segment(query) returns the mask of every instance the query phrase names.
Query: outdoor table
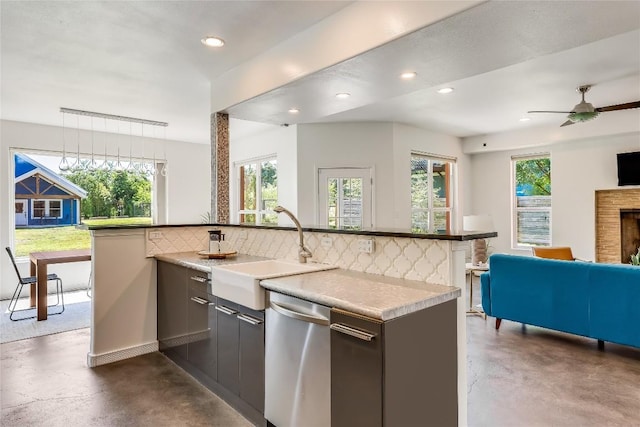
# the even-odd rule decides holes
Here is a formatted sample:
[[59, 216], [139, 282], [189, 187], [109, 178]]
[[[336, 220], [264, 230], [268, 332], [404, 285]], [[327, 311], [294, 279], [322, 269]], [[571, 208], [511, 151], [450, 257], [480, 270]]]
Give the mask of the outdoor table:
[[49, 264], [54, 264], [76, 262], [87, 261], [91, 261], [91, 249], [76, 249], [74, 250], [55, 251], [43, 252], [36, 252], [30, 253], [30, 274], [37, 277], [37, 283], [31, 285], [30, 296], [31, 307], [36, 307], [37, 313], [37, 320], [47, 320], [47, 270]]

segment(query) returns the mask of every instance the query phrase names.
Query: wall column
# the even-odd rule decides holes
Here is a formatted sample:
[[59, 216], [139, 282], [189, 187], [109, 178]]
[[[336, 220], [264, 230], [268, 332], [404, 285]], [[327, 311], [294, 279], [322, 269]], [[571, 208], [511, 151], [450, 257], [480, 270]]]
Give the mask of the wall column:
[[211, 115], [211, 211], [212, 221], [220, 223], [228, 223], [230, 211], [229, 198], [229, 118], [228, 114], [218, 112]]

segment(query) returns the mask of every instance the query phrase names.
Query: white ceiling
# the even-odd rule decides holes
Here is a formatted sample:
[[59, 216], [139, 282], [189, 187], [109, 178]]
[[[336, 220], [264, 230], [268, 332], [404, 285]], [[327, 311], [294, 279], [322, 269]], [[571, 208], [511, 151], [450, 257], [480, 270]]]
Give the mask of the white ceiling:
[[[517, 121], [529, 110], [570, 110], [580, 99], [574, 88], [582, 84], [595, 84], [587, 97], [596, 107], [640, 100], [640, 2], [521, 2], [486, 2], [406, 36], [226, 109], [233, 118], [274, 124], [337, 121], [398, 121], [458, 136], [468, 136], [506, 131], [521, 127], [562, 124], [564, 116], [549, 114], [528, 115], [533, 119], [525, 123]], [[217, 78], [344, 8], [351, 2], [213, 2], [51, 2], [1, 1], [1, 119], [61, 125], [60, 106], [169, 122], [166, 138], [201, 143], [209, 142], [210, 91]], [[205, 34], [223, 35], [228, 44], [218, 51], [202, 46], [199, 41]], [[411, 69], [419, 73], [413, 81], [399, 81], [398, 73]], [[451, 95], [438, 95], [434, 89], [445, 86], [456, 87]], [[345, 91], [353, 95], [346, 101], [336, 100], [334, 94]], [[640, 118], [639, 109], [605, 114], [625, 114]], [[291, 106], [301, 109], [296, 116], [286, 113]], [[263, 127], [238, 121], [249, 130]]]

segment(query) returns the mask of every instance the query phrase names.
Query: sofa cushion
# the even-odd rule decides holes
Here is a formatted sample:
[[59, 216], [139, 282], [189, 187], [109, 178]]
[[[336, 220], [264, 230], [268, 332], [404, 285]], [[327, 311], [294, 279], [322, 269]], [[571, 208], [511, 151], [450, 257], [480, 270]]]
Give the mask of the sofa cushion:
[[590, 303], [590, 331], [592, 337], [621, 344], [640, 347], [640, 267], [626, 265], [604, 264], [591, 264], [590, 269], [589, 285]]
[[589, 335], [589, 312], [588, 269], [584, 263], [500, 254], [493, 254], [490, 263], [490, 283], [489, 288], [491, 304], [491, 315], [496, 317], [587, 336]]

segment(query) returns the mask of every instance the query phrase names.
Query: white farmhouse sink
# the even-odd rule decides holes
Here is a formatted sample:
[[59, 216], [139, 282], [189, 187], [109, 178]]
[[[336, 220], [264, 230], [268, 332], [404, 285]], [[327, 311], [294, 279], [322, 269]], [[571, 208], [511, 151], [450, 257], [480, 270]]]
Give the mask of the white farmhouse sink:
[[336, 266], [314, 263], [300, 263], [282, 260], [267, 260], [212, 267], [212, 291], [214, 295], [256, 310], [265, 310], [265, 291], [259, 284], [260, 280], [326, 270], [335, 269]]

